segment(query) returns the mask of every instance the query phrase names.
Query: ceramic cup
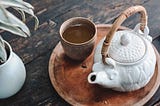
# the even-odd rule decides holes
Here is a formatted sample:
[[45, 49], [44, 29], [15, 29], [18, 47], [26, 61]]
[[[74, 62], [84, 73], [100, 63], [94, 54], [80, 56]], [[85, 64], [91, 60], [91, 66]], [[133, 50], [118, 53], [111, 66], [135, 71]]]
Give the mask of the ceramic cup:
[[73, 17], [75, 18], [71, 18], [66, 21], [61, 25], [60, 29], [61, 43], [63, 48], [66, 55], [72, 59], [80, 61], [86, 59], [92, 52], [95, 44], [97, 31], [95, 24], [88, 19], [87, 18], [79, 17]]

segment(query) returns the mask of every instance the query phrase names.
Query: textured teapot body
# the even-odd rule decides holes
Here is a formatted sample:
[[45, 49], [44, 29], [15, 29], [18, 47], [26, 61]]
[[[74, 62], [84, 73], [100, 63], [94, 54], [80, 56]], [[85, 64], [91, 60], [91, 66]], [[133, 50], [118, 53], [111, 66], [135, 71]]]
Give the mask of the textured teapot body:
[[[145, 42], [145, 51], [141, 51], [145, 53], [144, 54], [141, 59], [134, 58], [134, 56], [130, 56], [136, 54], [137, 52], [141, 53], [141, 52], [137, 47], [136, 51], [132, 51], [136, 53], [130, 53], [127, 58], [129, 59], [124, 59], [123, 55], [123, 53], [114, 53], [117, 54], [121, 57], [118, 57], [110, 55], [105, 60], [107, 64], [103, 64], [101, 54], [101, 50], [104, 39], [100, 41], [95, 51], [93, 68], [92, 69], [93, 72], [89, 74], [88, 79], [89, 83], [94, 84], [96, 84], [95, 83], [103, 86], [107, 88], [110, 88], [117, 91], [124, 91], [122, 92], [129, 91], [133, 91], [139, 89], [143, 87], [149, 82], [152, 77], [154, 73], [156, 61], [156, 58], [154, 50], [151, 43], [151, 37], [148, 36], [148, 35], [142, 34], [137, 35]], [[122, 62], [116, 61], [119, 60], [121, 59], [125, 62]], [[134, 60], [137, 59], [135, 62], [129, 62], [133, 60]], [[127, 55], [125, 51], [124, 54], [125, 57]], [[125, 42], [124, 45], [129, 42], [125, 41], [127, 42], [123, 41]], [[129, 31], [132, 33], [134, 33], [134, 31]], [[113, 53], [115, 52], [111, 51], [109, 52]], [[117, 59], [117, 60], [114, 59], [114, 57]], [[140, 56], [142, 55], [137, 55]]]

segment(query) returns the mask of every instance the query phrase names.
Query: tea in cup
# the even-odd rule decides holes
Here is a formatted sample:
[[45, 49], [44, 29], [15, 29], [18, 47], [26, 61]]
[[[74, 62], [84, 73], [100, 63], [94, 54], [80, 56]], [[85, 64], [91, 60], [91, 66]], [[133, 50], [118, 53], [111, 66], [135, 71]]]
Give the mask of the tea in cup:
[[72, 59], [81, 61], [82, 60], [86, 59], [92, 52], [95, 44], [96, 39], [96, 35], [97, 31], [95, 24], [88, 19], [86, 18], [79, 17], [75, 17], [66, 21], [61, 25], [60, 29], [61, 43], [63, 48], [66, 55]]

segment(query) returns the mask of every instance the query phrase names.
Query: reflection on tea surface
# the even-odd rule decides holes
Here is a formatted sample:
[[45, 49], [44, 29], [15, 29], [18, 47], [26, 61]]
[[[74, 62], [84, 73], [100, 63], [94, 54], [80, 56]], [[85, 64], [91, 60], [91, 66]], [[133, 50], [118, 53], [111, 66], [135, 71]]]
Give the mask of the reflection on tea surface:
[[94, 35], [95, 31], [87, 26], [82, 24], [78, 25], [80, 24], [76, 25], [70, 27], [65, 30], [62, 36], [63, 36], [63, 38], [69, 42], [74, 43], [83, 43], [91, 39]]

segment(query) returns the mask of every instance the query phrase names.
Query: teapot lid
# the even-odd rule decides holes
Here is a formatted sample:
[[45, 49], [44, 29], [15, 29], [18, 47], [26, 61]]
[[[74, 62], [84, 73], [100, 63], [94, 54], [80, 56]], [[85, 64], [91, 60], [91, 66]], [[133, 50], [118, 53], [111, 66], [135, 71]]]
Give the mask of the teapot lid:
[[116, 34], [113, 38], [110, 45], [108, 53], [109, 57], [110, 57], [116, 61], [122, 63], [133, 63], [138, 61], [142, 58], [144, 57], [146, 50], [146, 44], [143, 38], [136, 34], [136, 33], [129, 31], [119, 31], [114, 34]]

